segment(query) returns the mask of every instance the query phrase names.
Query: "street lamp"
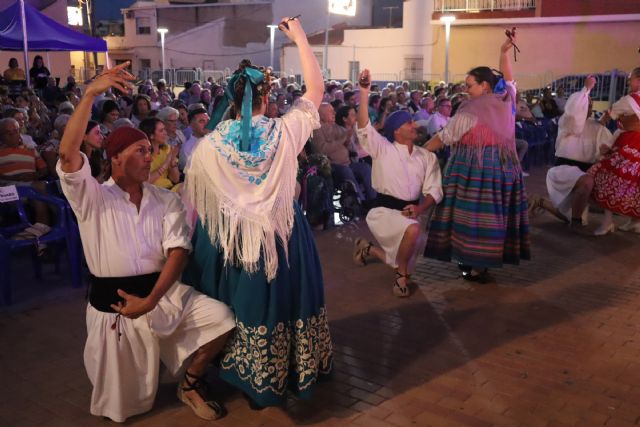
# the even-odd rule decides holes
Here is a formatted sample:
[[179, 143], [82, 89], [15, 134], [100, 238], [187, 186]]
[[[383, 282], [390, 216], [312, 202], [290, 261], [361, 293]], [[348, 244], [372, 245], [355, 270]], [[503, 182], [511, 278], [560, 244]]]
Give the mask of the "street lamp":
[[162, 64], [162, 79], [165, 79], [165, 35], [168, 31], [168, 29], [166, 28], [158, 28], [157, 31], [160, 34], [161, 40]]
[[450, 15], [440, 17], [440, 21], [445, 24], [445, 79], [445, 83], [449, 84], [449, 53], [450, 35], [450, 31], [451, 23], [455, 21], [457, 17]]
[[270, 30], [270, 65], [273, 70], [274, 68], [274, 45], [275, 29], [278, 28], [278, 25], [272, 25], [268, 25], [267, 26]]
[[323, 71], [326, 73], [328, 69], [328, 45], [329, 35], [330, 15], [331, 13], [341, 15], [350, 16], [352, 17], [356, 15], [356, 0], [327, 0], [327, 10], [325, 32], [325, 36], [323, 56]]

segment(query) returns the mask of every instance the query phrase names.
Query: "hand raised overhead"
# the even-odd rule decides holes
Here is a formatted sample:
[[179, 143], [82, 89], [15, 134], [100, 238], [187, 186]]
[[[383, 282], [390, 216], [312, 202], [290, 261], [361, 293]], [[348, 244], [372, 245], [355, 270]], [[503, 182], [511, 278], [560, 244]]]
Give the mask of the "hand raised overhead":
[[131, 81], [135, 80], [135, 76], [129, 73], [125, 68], [131, 63], [128, 61], [105, 71], [93, 79], [86, 89], [86, 93], [94, 96], [104, 92], [112, 87], [119, 90], [124, 93], [128, 92], [128, 88], [132, 87]]

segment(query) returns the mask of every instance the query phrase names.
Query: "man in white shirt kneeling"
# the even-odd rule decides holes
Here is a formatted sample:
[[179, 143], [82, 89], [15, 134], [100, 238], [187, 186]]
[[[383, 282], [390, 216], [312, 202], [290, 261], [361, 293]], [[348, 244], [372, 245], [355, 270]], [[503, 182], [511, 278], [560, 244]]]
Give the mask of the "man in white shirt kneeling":
[[94, 97], [112, 87], [125, 93], [134, 77], [125, 71], [127, 62], [101, 74], [86, 88], [86, 92], [68, 123], [60, 148], [60, 159], [57, 166], [62, 188], [78, 220], [86, 259], [91, 275], [90, 294], [86, 314], [88, 334], [84, 354], [85, 367], [93, 388], [90, 411], [94, 415], [107, 417], [117, 422], [123, 422], [129, 417], [146, 412], [152, 408], [158, 385], [160, 359], [174, 375], [185, 374], [178, 387], [178, 397], [200, 417], [211, 420], [223, 416], [225, 411], [222, 405], [205, 397], [203, 378], [208, 364], [222, 348], [229, 333], [235, 326], [232, 314], [227, 306], [204, 295], [178, 281], [191, 250], [190, 231], [184, 206], [177, 195], [148, 183], [152, 147], [145, 134], [137, 129], [126, 127], [116, 129], [107, 139], [106, 150], [112, 169], [111, 179], [101, 185], [92, 177], [88, 159], [80, 150]]
[[[369, 211], [366, 220], [370, 230], [380, 245], [376, 246], [364, 239], [358, 238], [355, 243], [354, 262], [365, 266], [368, 255], [372, 255], [396, 269], [396, 279], [392, 289], [395, 296], [402, 297], [409, 296], [408, 282], [410, 273], [414, 269], [417, 252], [425, 241], [425, 234], [419, 221], [420, 215], [439, 202], [443, 196], [440, 170], [436, 155], [414, 144], [417, 127], [408, 111], [396, 111], [387, 117], [384, 127], [384, 137], [377, 132], [370, 123], [367, 108], [359, 108], [357, 120], [357, 136], [364, 150], [370, 154], [373, 160], [372, 175], [372, 184], [377, 193], [374, 208]], [[369, 91], [369, 70], [364, 70], [360, 77], [360, 90], [362, 99], [368, 99]]]

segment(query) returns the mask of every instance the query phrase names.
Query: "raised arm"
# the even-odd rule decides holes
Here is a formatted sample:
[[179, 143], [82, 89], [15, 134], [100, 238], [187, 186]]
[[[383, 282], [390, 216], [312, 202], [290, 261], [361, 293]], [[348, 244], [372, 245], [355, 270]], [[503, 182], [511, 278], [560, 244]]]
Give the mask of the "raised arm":
[[129, 73], [124, 69], [130, 62], [126, 62], [108, 70], [95, 78], [86, 88], [85, 93], [68, 122], [59, 149], [61, 167], [64, 172], [69, 173], [78, 171], [82, 166], [82, 158], [80, 154], [80, 149], [87, 124], [90, 118], [92, 105], [96, 96], [104, 92], [111, 87], [115, 87], [126, 94], [129, 82], [136, 78]]
[[369, 69], [364, 69], [359, 76], [359, 82], [363, 82], [360, 85], [360, 95], [361, 103], [357, 113], [357, 125], [360, 129], [365, 127], [369, 121], [368, 109], [367, 107], [369, 98], [371, 77]]
[[303, 75], [307, 90], [304, 97], [313, 103], [317, 109], [322, 101], [324, 90], [324, 82], [320, 68], [307, 39], [306, 35], [298, 19], [283, 18], [278, 28], [285, 33], [286, 36], [296, 44], [299, 53], [302, 66]]
[[510, 40], [510, 37], [503, 43], [500, 49], [500, 55], [499, 68], [503, 75], [505, 81], [512, 81], [513, 79], [512, 65], [510, 59], [510, 51], [513, 47], [516, 40], [515, 33]]

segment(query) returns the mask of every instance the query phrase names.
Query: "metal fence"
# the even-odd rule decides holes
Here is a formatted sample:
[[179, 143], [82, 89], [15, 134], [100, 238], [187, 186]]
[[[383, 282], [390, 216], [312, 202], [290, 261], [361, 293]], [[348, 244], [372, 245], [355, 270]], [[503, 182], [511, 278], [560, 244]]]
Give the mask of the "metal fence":
[[443, 13], [450, 12], [490, 11], [501, 10], [517, 10], [536, 9], [536, 0], [435, 0], [434, 11]]
[[[610, 105], [618, 99], [625, 95], [628, 90], [628, 81], [626, 73], [618, 70], [613, 70], [603, 73], [593, 74], [597, 81], [595, 86], [592, 90], [590, 96], [595, 101], [607, 102]], [[588, 74], [581, 74], [577, 75], [564, 76], [557, 79], [548, 79], [541, 85], [534, 89], [523, 91], [525, 95], [530, 93], [536, 96], [540, 95], [545, 87], [549, 87], [555, 93], [559, 88], [563, 88], [566, 96], [579, 91], [583, 88]]]

